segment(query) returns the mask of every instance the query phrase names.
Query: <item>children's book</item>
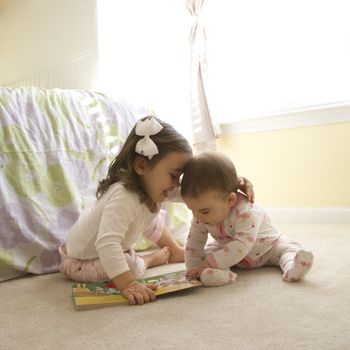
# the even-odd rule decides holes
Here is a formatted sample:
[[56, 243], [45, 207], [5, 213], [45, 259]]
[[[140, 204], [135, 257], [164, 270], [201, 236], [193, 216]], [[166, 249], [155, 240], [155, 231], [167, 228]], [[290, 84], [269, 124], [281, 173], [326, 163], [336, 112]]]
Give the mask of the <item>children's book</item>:
[[[127, 303], [127, 299], [122, 296], [114, 283], [110, 281], [94, 283], [85, 283], [73, 284], [72, 289], [72, 294], [76, 310], [84, 310]], [[158, 288], [154, 292], [156, 296], [200, 286], [201, 282], [197, 280], [188, 280], [185, 275], [187, 271], [178, 271], [174, 272], [146, 278], [138, 281], [145, 283], [152, 283], [156, 284]]]

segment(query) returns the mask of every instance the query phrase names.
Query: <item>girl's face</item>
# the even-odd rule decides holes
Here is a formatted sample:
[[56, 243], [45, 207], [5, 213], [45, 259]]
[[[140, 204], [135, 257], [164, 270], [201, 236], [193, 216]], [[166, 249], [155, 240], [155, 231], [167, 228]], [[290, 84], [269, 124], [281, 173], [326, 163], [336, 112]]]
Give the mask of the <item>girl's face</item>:
[[191, 156], [185, 153], [173, 151], [169, 153], [159, 161], [152, 167], [148, 164], [143, 167], [142, 174], [138, 173], [142, 178], [146, 191], [151, 200], [156, 203], [161, 203], [166, 199], [171, 191], [180, 186], [180, 177], [182, 174], [185, 165]]

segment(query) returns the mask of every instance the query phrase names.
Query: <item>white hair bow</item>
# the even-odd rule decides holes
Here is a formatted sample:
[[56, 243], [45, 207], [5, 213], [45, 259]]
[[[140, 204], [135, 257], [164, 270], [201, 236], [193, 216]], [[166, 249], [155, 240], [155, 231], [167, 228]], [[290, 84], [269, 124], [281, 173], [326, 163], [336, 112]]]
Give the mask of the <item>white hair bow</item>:
[[158, 133], [163, 128], [159, 122], [153, 117], [150, 117], [143, 121], [139, 120], [136, 124], [136, 128], [135, 131], [136, 135], [141, 136], [145, 136], [137, 142], [135, 149], [136, 153], [146, 156], [150, 159], [155, 155], [159, 153], [158, 149], [155, 143], [151, 140], [150, 136]]

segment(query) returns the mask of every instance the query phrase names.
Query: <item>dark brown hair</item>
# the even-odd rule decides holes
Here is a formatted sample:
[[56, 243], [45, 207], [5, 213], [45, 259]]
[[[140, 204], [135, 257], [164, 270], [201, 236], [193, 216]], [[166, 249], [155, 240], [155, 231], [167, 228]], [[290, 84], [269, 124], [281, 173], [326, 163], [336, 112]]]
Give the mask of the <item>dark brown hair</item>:
[[107, 177], [100, 181], [96, 193], [97, 199], [100, 199], [109, 188], [113, 184], [120, 181], [123, 182], [124, 186], [129, 189], [138, 194], [140, 201], [144, 202], [147, 196], [139, 176], [134, 169], [134, 161], [137, 156], [144, 158], [152, 168], [156, 164], [166, 155], [171, 152], [180, 152], [192, 155], [192, 150], [188, 141], [169, 124], [153, 116], [149, 116], [141, 119], [143, 121], [149, 118], [155, 118], [160, 123], [163, 128], [156, 134], [151, 136], [152, 141], [156, 144], [159, 153], [150, 159], [135, 152], [135, 148], [138, 141], [144, 137], [135, 134], [136, 124], [131, 131], [118, 155], [113, 160], [109, 166], [108, 170]]
[[215, 190], [224, 196], [231, 192], [237, 193], [238, 187], [238, 181], [235, 167], [232, 161], [225, 155], [219, 152], [205, 152], [189, 160], [185, 167], [181, 185], [181, 193], [182, 197], [189, 196], [196, 198], [209, 191]]

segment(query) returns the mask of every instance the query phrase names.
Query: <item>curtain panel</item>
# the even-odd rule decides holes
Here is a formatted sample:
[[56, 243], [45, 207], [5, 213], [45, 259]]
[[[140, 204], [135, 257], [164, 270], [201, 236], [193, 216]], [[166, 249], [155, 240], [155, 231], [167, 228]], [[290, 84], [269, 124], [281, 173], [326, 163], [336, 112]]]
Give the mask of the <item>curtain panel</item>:
[[186, 4], [193, 20], [190, 36], [191, 70], [191, 105], [192, 127], [194, 152], [199, 153], [208, 150], [216, 150], [216, 137], [220, 134], [220, 129], [211, 116], [208, 99], [207, 78], [206, 74], [207, 70], [207, 53], [205, 28], [201, 18], [201, 12], [204, 4], [204, 0], [186, 0]]

